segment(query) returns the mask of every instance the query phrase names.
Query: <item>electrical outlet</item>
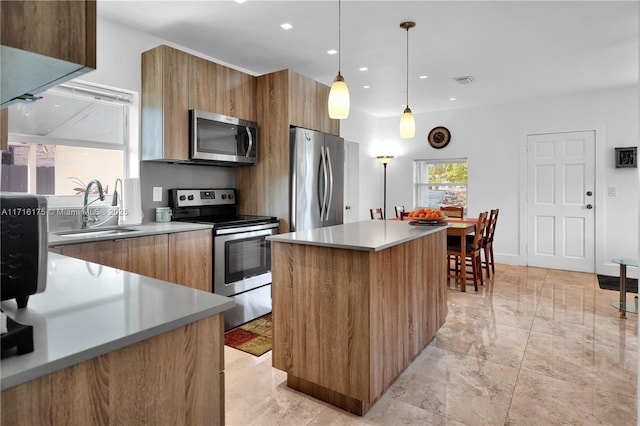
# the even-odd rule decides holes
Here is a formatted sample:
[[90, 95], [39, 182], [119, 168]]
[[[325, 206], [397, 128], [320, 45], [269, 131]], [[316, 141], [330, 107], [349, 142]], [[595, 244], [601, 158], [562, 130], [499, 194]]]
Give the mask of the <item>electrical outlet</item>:
[[608, 187], [608, 196], [613, 197], [617, 196], [616, 195], [616, 187]]
[[153, 202], [162, 202], [162, 187], [153, 187]]

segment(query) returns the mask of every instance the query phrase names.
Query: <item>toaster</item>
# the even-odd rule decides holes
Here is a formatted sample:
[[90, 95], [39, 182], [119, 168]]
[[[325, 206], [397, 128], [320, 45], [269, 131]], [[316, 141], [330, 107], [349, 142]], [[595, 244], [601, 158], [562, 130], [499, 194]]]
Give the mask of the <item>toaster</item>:
[[0, 192], [0, 300], [16, 299], [18, 308], [23, 308], [27, 306], [29, 295], [45, 291], [47, 274], [48, 243], [47, 201], [44, 196], [35, 194]]

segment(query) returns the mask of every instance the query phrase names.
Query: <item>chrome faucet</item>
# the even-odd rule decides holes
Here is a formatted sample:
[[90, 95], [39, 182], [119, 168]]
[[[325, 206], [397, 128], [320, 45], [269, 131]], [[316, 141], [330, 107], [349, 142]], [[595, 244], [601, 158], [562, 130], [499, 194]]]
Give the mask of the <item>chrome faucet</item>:
[[[87, 229], [87, 224], [89, 220], [89, 213], [88, 206], [98, 200], [104, 201], [105, 197], [102, 186], [99, 180], [95, 179], [89, 182], [85, 190], [82, 214], [82, 218], [81, 229]], [[89, 203], [88, 200], [88, 196], [91, 188], [94, 184], [97, 186], [99, 194], [98, 198]]]

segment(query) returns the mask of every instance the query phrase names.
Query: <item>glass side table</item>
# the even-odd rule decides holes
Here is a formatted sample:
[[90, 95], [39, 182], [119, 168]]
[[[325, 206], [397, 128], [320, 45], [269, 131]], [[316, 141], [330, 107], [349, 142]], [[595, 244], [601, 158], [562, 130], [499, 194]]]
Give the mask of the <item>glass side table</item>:
[[626, 270], [627, 266], [638, 267], [638, 262], [636, 259], [624, 258], [611, 259], [612, 262], [620, 265], [620, 298], [619, 302], [612, 302], [612, 306], [618, 309], [620, 313], [620, 318], [626, 318], [626, 313], [628, 312], [637, 314], [636, 305], [635, 303], [632, 307], [627, 307], [626, 298]]

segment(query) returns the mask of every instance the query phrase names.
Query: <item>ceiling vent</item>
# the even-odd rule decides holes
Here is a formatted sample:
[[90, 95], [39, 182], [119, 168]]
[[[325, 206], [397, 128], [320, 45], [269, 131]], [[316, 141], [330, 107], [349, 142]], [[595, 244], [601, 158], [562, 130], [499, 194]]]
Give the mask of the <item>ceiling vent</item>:
[[465, 85], [471, 84], [475, 82], [475, 78], [474, 78], [471, 76], [463, 76], [459, 77], [455, 77], [454, 79], [458, 84]]

